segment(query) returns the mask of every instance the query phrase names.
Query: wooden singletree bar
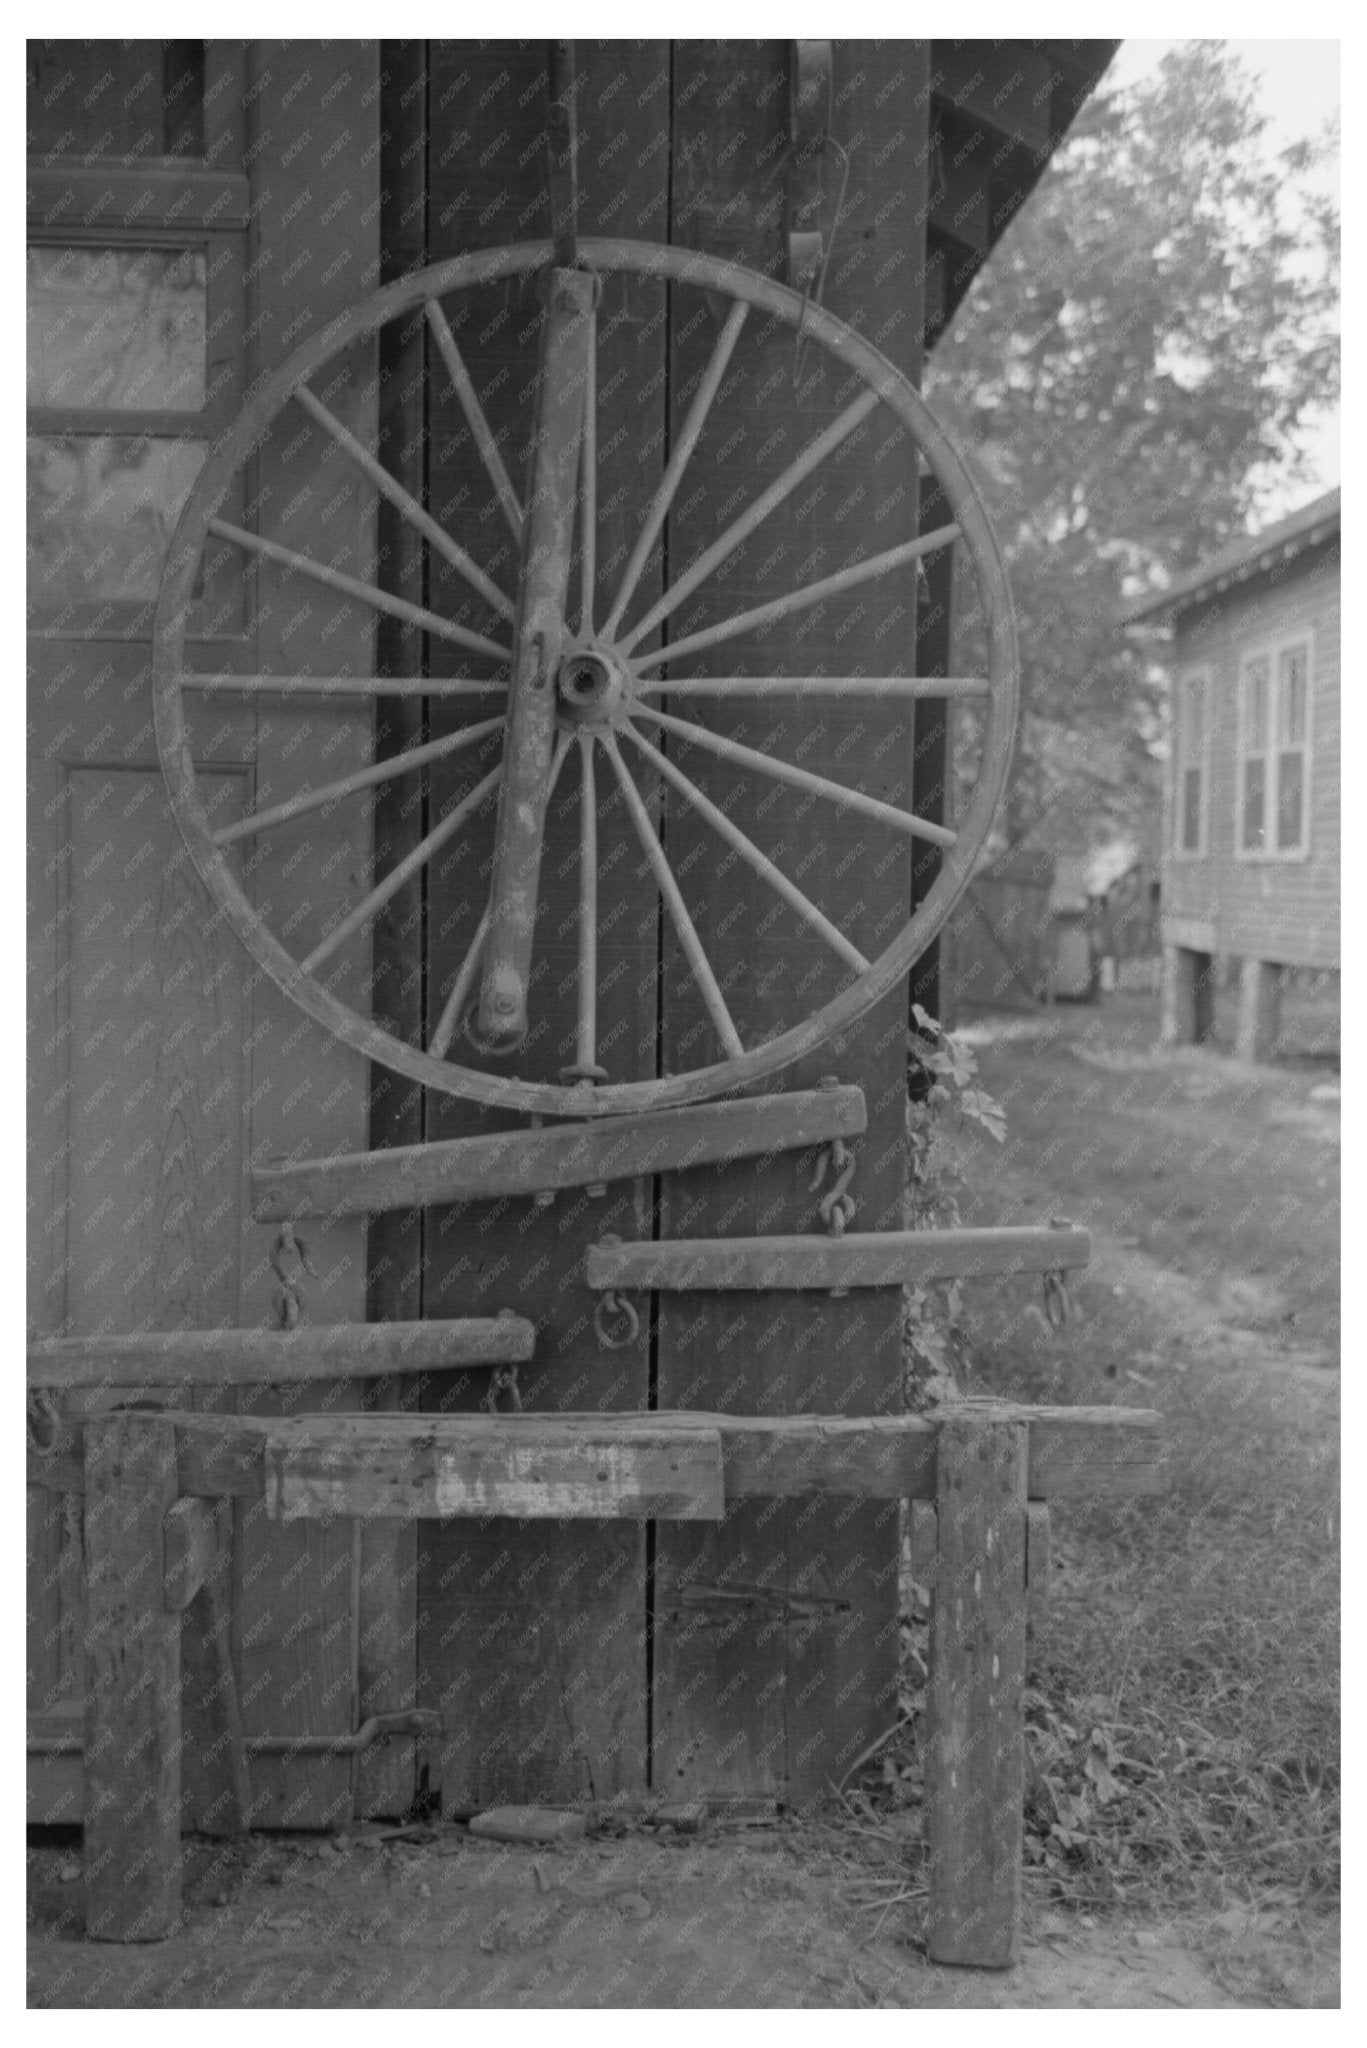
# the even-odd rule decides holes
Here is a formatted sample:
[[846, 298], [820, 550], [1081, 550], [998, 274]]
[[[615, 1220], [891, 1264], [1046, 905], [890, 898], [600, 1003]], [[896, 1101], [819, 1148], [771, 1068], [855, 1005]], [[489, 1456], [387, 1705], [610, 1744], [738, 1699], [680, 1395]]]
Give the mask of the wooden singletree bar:
[[933, 1962], [1006, 1968], [1018, 1959], [1020, 1932], [1023, 1775], [1022, 1697], [1025, 1677], [1028, 1430], [1022, 1422], [983, 1415], [954, 1419], [942, 1427], [938, 1449], [936, 1580], [932, 1606], [925, 1799], [929, 1868], [928, 1953]]
[[528, 1320], [513, 1315], [455, 1320], [298, 1327], [289, 1331], [264, 1329], [164, 1332], [94, 1338], [45, 1339], [28, 1344], [27, 1384], [53, 1390], [114, 1386], [223, 1385], [296, 1382], [525, 1362], [533, 1357], [536, 1330]]
[[[1152, 1411], [1111, 1408], [1031, 1408], [991, 1402], [963, 1402], [926, 1415], [745, 1417], [691, 1411], [577, 1415], [406, 1415], [374, 1413], [287, 1417], [163, 1411], [162, 1419], [174, 1427], [179, 1491], [195, 1497], [267, 1498], [269, 1470], [278, 1499], [281, 1460], [307, 1456], [340, 1482], [354, 1472], [358, 1486], [382, 1485], [389, 1515], [424, 1516], [434, 1513], [435, 1460], [448, 1452], [462, 1460], [489, 1456], [492, 1471], [504, 1471], [509, 1445], [553, 1444], [558, 1458], [593, 1462], [602, 1443], [662, 1442], [674, 1432], [716, 1431], [720, 1439], [725, 1498], [826, 1496], [935, 1500], [938, 1437], [948, 1418], [983, 1416], [1020, 1422], [1029, 1430], [1029, 1496], [1050, 1500], [1148, 1495], [1161, 1489], [1159, 1416]], [[64, 1437], [49, 1456], [29, 1456], [28, 1481], [51, 1490], [80, 1492], [81, 1466]]]
[[180, 1614], [168, 1611], [165, 1590], [164, 1519], [177, 1498], [175, 1426], [163, 1418], [126, 1412], [93, 1419], [86, 1425], [84, 1530], [85, 1586], [84, 1870], [86, 1934], [93, 1939], [143, 1941], [165, 1938], [178, 1924], [180, 1901]]
[[862, 1133], [868, 1124], [863, 1092], [856, 1087], [838, 1087], [564, 1124], [489, 1136], [391, 1148], [254, 1171], [251, 1176], [253, 1215], [258, 1221], [368, 1213], [447, 1202], [496, 1199], [595, 1184], [784, 1150], [797, 1150]]
[[779, 1236], [748, 1239], [694, 1239], [590, 1246], [586, 1255], [585, 1281], [594, 1290], [817, 1290], [914, 1284], [930, 1279], [1054, 1271], [1085, 1266], [1090, 1256], [1089, 1233], [1074, 1227], [1045, 1226], [846, 1234], [842, 1236]]

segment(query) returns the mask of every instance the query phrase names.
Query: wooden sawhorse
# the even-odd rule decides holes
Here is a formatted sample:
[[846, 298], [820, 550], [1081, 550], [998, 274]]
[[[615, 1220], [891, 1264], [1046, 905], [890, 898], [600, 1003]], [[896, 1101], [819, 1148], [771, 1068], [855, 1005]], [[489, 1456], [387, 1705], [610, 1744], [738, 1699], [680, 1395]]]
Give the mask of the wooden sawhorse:
[[[84, 1486], [86, 1571], [85, 1884], [87, 1935], [106, 1940], [157, 1940], [180, 1924], [181, 1615], [212, 1583], [225, 1500], [261, 1500], [272, 1517], [608, 1517], [720, 1519], [729, 1501], [748, 1496], [847, 1496], [933, 1502], [937, 1521], [937, 1571], [932, 1618], [926, 1783], [932, 1961], [1002, 1967], [1016, 1960], [1019, 1945], [1027, 1582], [1047, 1549], [1047, 1503], [1088, 1496], [1148, 1494], [1159, 1487], [1155, 1413], [1112, 1409], [1027, 1408], [968, 1401], [927, 1416], [746, 1418], [702, 1413], [254, 1416], [125, 1409], [85, 1421], [82, 1469], [69, 1457], [60, 1484]], [[246, 1769], [230, 1683], [217, 1688], [218, 1739], [237, 1749], [233, 1770], [245, 1786]]]

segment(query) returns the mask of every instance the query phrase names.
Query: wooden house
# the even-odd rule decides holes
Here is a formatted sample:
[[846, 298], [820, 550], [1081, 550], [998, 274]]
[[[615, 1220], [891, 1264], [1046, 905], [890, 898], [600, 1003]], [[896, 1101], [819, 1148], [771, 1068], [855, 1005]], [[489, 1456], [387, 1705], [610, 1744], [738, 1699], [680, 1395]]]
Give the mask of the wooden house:
[[[591, 1239], [812, 1228], [808, 1181], [781, 1155], [618, 1183], [571, 1198], [479, 1200], [320, 1218], [296, 1241], [252, 1204], [250, 1176], [292, 1161], [509, 1129], [508, 1113], [405, 1082], [294, 1006], [240, 944], [183, 855], [157, 753], [150, 646], [169, 535], [205, 457], [282, 362], [368, 294], [426, 264], [550, 234], [546, 46], [527, 42], [107, 42], [29, 44], [29, 1330], [36, 1339], [493, 1316], [508, 1308], [537, 1325], [524, 1409], [887, 1413], [900, 1399], [902, 1291], [661, 1297], [610, 1353], [598, 1342], [583, 1260]], [[897, 1502], [846, 1501], [837, 1513], [744, 1502], [722, 1522], [279, 1520], [235, 1502], [227, 1622], [201, 1649], [227, 1662], [242, 1706], [257, 1823], [305, 1829], [408, 1810], [419, 1794], [453, 1814], [499, 1799], [578, 1801], [667, 1786], [674, 1797], [821, 1797], [887, 1724], [897, 1688]], [[360, 788], [373, 757], [460, 737], [440, 697], [462, 667], [459, 563], [509, 544], [442, 359], [421, 317], [351, 349], [304, 411], [257, 446], [191, 591], [188, 662], [205, 677], [394, 678], [407, 685], [375, 701], [203, 694], [190, 717], [199, 788], [225, 841], [269, 791], [278, 819], [250, 856], [253, 908], [316, 952], [379, 875], [391, 883], [367, 959], [335, 962], [330, 995], [419, 1038], [471, 943], [480, 901], [412, 878], [427, 805], [452, 800], [467, 758], [379, 787], [371, 810], [289, 807], [306, 757]], [[815, 288], [914, 384], [936, 338], [1113, 54], [1113, 42], [835, 42], [818, 68], [833, 151], [793, 147], [804, 44], [642, 40], [577, 46], [581, 231], [699, 249]], [[616, 277], [598, 315], [600, 560], [622, 563], [683, 426], [721, 316], [645, 274]], [[30, 1812], [44, 1821], [82, 1813], [82, 1506], [43, 1402], [30, 1422]], [[657, 894], [605, 828], [598, 858], [623, 898], [602, 948], [601, 1040], [630, 1074], [666, 1075], [696, 1029], [697, 996], [662, 935]], [[833, 410], [785, 328], [762, 395], [668, 519], [667, 543], [686, 561]], [[943, 821], [946, 706], [926, 695], [911, 738], [885, 708], [807, 707], [775, 738]], [[460, 340], [491, 447], [515, 474], [528, 448], [540, 308], [528, 281], [504, 277], [480, 292]], [[869, 1103], [856, 1192], [868, 1230], [897, 1224], [905, 1181], [905, 986], [840, 1043], [838, 1065]], [[758, 1038], [781, 1029], [813, 966], [811, 937], [750, 943], [714, 854], [684, 867], [686, 822], [673, 841], [698, 919]], [[452, 1414], [490, 1400], [489, 1373], [451, 1368], [361, 1386], [346, 1346], [325, 1385], [176, 1390], [177, 1403], [274, 1413], [310, 1402]], [[935, 882], [939, 848], [816, 847], [782, 791], [765, 827], [809, 848], [873, 932], [904, 920]], [[889, 652], [851, 602], [838, 649], [782, 620], [763, 650], [806, 673], [883, 676]], [[947, 676], [948, 578], [932, 564], [926, 593], [906, 570], [903, 613], [925, 677]], [[891, 466], [852, 439], [838, 509], [871, 521]], [[207, 1745], [189, 1742], [182, 1776], [186, 1825], [211, 1825], [222, 1795]], [[796, 561], [816, 538], [789, 504], [772, 521], [778, 561]], [[371, 1743], [358, 1732], [417, 1704], [440, 1726]], [[443, 521], [444, 558], [413, 524], [413, 505]], [[917, 968], [913, 994], [936, 1006], [934, 952]], [[793, 1072], [814, 1088], [833, 1059], [822, 1046]], [[83, 1397], [86, 1410], [135, 1398], [108, 1386]], [[394, 493], [356, 451], [379, 450]]]
[[1178, 1042], [1200, 1042], [1211, 1030], [1217, 960], [1237, 959], [1239, 966], [1238, 1052], [1249, 1060], [1269, 1058], [1278, 1038], [1280, 992], [1287, 969], [1338, 970], [1340, 962], [1340, 493], [1334, 489], [1257, 535], [1231, 545], [1127, 612], [1129, 624], [1170, 624], [1173, 679], [1171, 760], [1166, 795], [1161, 894], [1166, 1036]]

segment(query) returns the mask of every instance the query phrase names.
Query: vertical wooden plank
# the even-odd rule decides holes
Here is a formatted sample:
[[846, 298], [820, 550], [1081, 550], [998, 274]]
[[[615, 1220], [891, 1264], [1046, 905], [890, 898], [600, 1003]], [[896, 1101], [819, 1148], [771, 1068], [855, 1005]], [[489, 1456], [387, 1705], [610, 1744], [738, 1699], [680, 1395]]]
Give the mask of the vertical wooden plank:
[[929, 1953], [933, 1962], [1007, 1967], [1018, 1958], [1020, 1933], [1023, 1772], [1022, 1696], [1025, 1676], [1027, 1423], [972, 1418], [944, 1422], [937, 1441], [937, 1569], [932, 1608], [925, 1807], [930, 1860]]
[[[417, 1524], [366, 1523], [360, 1529], [358, 1640], [358, 1716], [393, 1711], [415, 1704]], [[381, 44], [380, 282], [388, 282], [425, 261], [427, 72], [425, 40]], [[417, 320], [387, 327], [378, 338], [378, 455], [387, 470], [421, 502], [425, 486], [424, 328]], [[423, 1016], [423, 879], [420, 872], [399, 890], [376, 919], [372, 940], [374, 1017], [407, 1043], [421, 1043]], [[367, 1234], [366, 1320], [416, 1320], [422, 1313], [422, 1212], [410, 1209], [371, 1217]], [[399, 1814], [411, 1804], [416, 1786], [417, 1745], [398, 1740], [373, 1746], [356, 1761], [356, 1800], [359, 1815]], [[406, 775], [381, 785], [376, 793], [374, 871], [377, 879], [397, 865], [420, 839], [427, 823], [421, 778]], [[387, 591], [420, 605], [426, 598], [422, 535], [385, 499], [378, 505], [378, 580]], [[423, 1091], [378, 1065], [371, 1068], [368, 1141], [371, 1147], [420, 1143], [423, 1135]], [[427, 710], [421, 699], [393, 699], [376, 704], [375, 757], [387, 759], [427, 737]], [[426, 636], [403, 620], [382, 616], [376, 620], [376, 664], [383, 675], [421, 675]], [[398, 1382], [366, 1388], [365, 1407], [397, 1408], [406, 1395]]]
[[183, 1778], [193, 1769], [196, 1779], [193, 1800], [186, 1799], [186, 1817], [202, 1834], [236, 1836], [246, 1827], [251, 1807], [250, 1779], [243, 1743], [243, 1728], [232, 1651], [231, 1583], [233, 1516], [230, 1501], [213, 1503], [217, 1550], [208, 1574], [186, 1609], [181, 1626]]
[[[65, 1200], [69, 1123], [67, 1113], [65, 918], [61, 906], [65, 871], [66, 783], [60, 763], [49, 754], [28, 761], [26, 952], [27, 1329], [30, 1335], [56, 1334], [64, 1323], [67, 1247]], [[29, 1486], [26, 1501], [27, 1618], [26, 1705], [31, 1715], [48, 1716], [64, 1708], [80, 1713], [80, 1648], [82, 1601], [79, 1502]], [[80, 1816], [79, 1758], [52, 1754], [29, 1759], [29, 1817], [69, 1821]], [[29, 687], [36, 695], [46, 681], [41, 664]]]
[[[378, 278], [378, 43], [303, 41], [253, 43], [248, 54], [248, 158], [253, 185], [249, 309], [254, 375], [272, 369], [316, 329], [374, 289]], [[279, 1528], [254, 1508], [239, 1514], [237, 1534], [236, 1643], [245, 1724], [251, 1734], [346, 1734], [356, 1726], [359, 1543], [350, 1521]], [[254, 980], [249, 1093], [253, 1159], [363, 1148], [366, 1141], [366, 1066], [259, 977]], [[288, 406], [258, 450], [247, 525], [317, 560], [367, 578], [375, 566], [375, 493], [328, 437]], [[303, 955], [336, 912], [362, 895], [371, 881], [372, 830], [366, 805], [349, 803], [260, 837], [254, 847], [253, 886], [258, 909]], [[367, 610], [265, 564], [246, 569], [254, 601], [257, 667], [265, 671], [374, 672], [374, 616]], [[256, 801], [274, 800], [318, 778], [319, 763], [336, 776], [369, 760], [374, 742], [369, 708], [266, 703], [258, 716]], [[351, 1812], [353, 1772], [348, 1758], [262, 1757], [252, 1770], [256, 1824], [297, 1827], [338, 1824]], [[303, 1231], [315, 1273], [304, 1280], [308, 1320], [359, 1320], [365, 1301], [365, 1226], [355, 1221]], [[375, 444], [377, 392], [373, 346], [357, 348], [314, 381], [317, 394], [365, 446]], [[255, 1226], [247, 1233], [242, 1312], [250, 1324], [276, 1319], [275, 1229]], [[342, 999], [364, 1008], [371, 963], [368, 932], [328, 964], [329, 983]], [[361, 1404], [354, 1382], [259, 1397], [262, 1408]]]
[[[237, 1319], [243, 1154], [241, 1139], [245, 958], [204, 897], [165, 806], [161, 776], [150, 766], [116, 770], [75, 766], [67, 772], [64, 843], [67, 914], [62, 921], [69, 1026], [62, 1093], [71, 1135], [65, 1203], [69, 1243], [66, 1328], [71, 1334], [231, 1326]], [[54, 1519], [64, 1538], [55, 1566], [61, 1695], [81, 1691], [80, 1628], [63, 1625], [81, 1602], [79, 1503], [72, 1499]], [[204, 773], [205, 796], [225, 818], [241, 811], [243, 775]], [[182, 1777], [187, 1821], [195, 1821], [202, 1788], [199, 1753], [192, 1750]], [[89, 1413], [111, 1404], [94, 1394], [78, 1405]], [[212, 1397], [187, 1394], [193, 1406]]]
[[85, 1433], [86, 1682], [84, 1875], [87, 1937], [115, 1941], [157, 1940], [173, 1933], [180, 1916], [180, 1616], [165, 1612], [162, 1518], [177, 1496], [174, 1432], [168, 1422], [128, 1412], [89, 1421]]
[[[680, 1796], [750, 1794], [801, 1802], [817, 1797], [885, 1723], [896, 1678], [896, 1514], [884, 1504], [739, 1504], [716, 1529], [658, 1528], [654, 1782]], [[900, 1293], [889, 1290], [845, 1296], [660, 1297], [658, 1405], [716, 1407], [742, 1412], [876, 1412], [900, 1405]], [[844, 213], [827, 276], [826, 303], [919, 379], [928, 45], [836, 42], [832, 134], [851, 155]], [[787, 226], [783, 209], [789, 43], [677, 43], [673, 95], [674, 241], [781, 271]], [[915, 530], [915, 469], [907, 450], [879, 455], [888, 432], [876, 416], [672, 617], [672, 637], [795, 588]], [[791, 330], [764, 332], [754, 319], [737, 352], [746, 376], [720, 398], [669, 523], [669, 566], [677, 575], [848, 403], [855, 390], [810, 346], [799, 359]], [[750, 1045], [817, 1009], [839, 982], [839, 962], [671, 793], [665, 805], [665, 845], [744, 1040]], [[906, 919], [911, 898], [909, 845], [825, 803], [711, 763], [681, 744], [678, 761], [871, 957]], [[888, 702], [679, 700], [681, 715], [896, 803], [910, 802], [914, 746], [910, 717]], [[905, 1174], [905, 992], [900, 990], [844, 1039], [785, 1071], [783, 1087], [813, 1086], [827, 1072], [865, 1088], [870, 1116], [851, 1187], [863, 1229], [897, 1228]], [[751, 673], [880, 673], [912, 652], [917, 587], [910, 572], [775, 627], [717, 650]], [[670, 1176], [660, 1185], [660, 1235], [743, 1235], [821, 1229], [810, 1159], [781, 1158]], [[664, 1067], [696, 1063], [701, 1007], [671, 934], [665, 932]], [[676, 433], [717, 324], [692, 322], [698, 296], [677, 293], [671, 369]], [[739, 1584], [806, 1595], [801, 1612], [757, 1603], [750, 1627], [734, 1626], [735, 1606], [709, 1597]], [[839, 172], [830, 157], [823, 225], [833, 219]]]
[[[579, 1524], [565, 1533], [502, 1521], [425, 1526], [422, 1536], [420, 1698], [446, 1715], [441, 1791], [448, 1812], [505, 1799], [599, 1799], [646, 1783], [645, 1531], [635, 1525]], [[480, 1314], [511, 1306], [537, 1321], [537, 1360], [521, 1374], [528, 1408], [644, 1408], [648, 1389], [648, 1329], [620, 1353], [599, 1348], [581, 1275], [585, 1246], [604, 1229], [635, 1237], [649, 1232], [650, 1188], [619, 1183], [600, 1200], [578, 1190], [545, 1207], [519, 1200], [427, 1212], [424, 1314]], [[545, 43], [432, 44], [429, 255], [548, 234]], [[598, 310], [598, 605], [601, 618], [666, 455], [664, 289], [644, 279], [609, 279]], [[666, 43], [577, 43], [581, 231], [665, 240], [668, 151], [653, 145], [667, 116], [669, 53]], [[599, 1058], [615, 1081], [647, 1077], [656, 1071], [656, 902], [627, 819], [600, 762]], [[537, 283], [532, 279], [446, 302], [455, 333], [516, 487], [523, 487], [540, 322]], [[571, 758], [550, 809], [537, 932], [534, 1068], [520, 1055], [519, 1069], [553, 1081], [574, 1055], [579, 770]], [[508, 594], [513, 593], [517, 551], [435, 353], [430, 360], [431, 507]], [[492, 812], [428, 873], [428, 1006], [436, 1020], [487, 897]], [[430, 1098], [428, 1132], [443, 1137], [506, 1129], [514, 1120], [446, 1099]], [[434, 607], [486, 632], [495, 620], [443, 564], [432, 564]], [[424, 1406], [470, 1408], [484, 1396], [489, 1376], [471, 1372], [424, 1395]], [[432, 801], [446, 804], [490, 766], [493, 757], [432, 774]], [[450, 673], [452, 649], [432, 646], [432, 672]], [[452, 716], [434, 705], [435, 727]]]

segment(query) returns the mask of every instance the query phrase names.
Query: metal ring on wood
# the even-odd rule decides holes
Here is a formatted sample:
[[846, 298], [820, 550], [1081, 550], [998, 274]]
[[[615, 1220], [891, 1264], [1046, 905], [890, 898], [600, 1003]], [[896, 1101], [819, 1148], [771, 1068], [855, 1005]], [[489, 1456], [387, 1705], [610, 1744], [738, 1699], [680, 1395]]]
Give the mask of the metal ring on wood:
[[46, 1458], [56, 1454], [60, 1437], [60, 1415], [50, 1393], [43, 1388], [32, 1388], [27, 1393], [27, 1450], [36, 1456]]
[[[613, 1289], [601, 1294], [594, 1309], [594, 1326], [600, 1345], [611, 1350], [625, 1349], [635, 1341], [640, 1331], [640, 1320], [634, 1306], [626, 1296]], [[609, 1327], [609, 1317], [620, 1318], [621, 1327], [615, 1330]]]

